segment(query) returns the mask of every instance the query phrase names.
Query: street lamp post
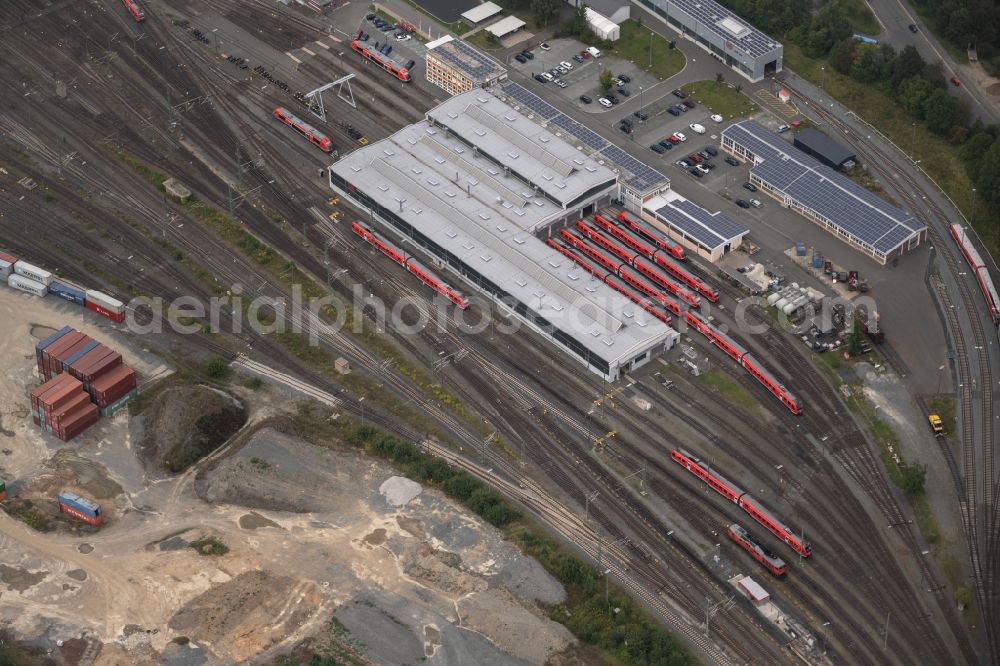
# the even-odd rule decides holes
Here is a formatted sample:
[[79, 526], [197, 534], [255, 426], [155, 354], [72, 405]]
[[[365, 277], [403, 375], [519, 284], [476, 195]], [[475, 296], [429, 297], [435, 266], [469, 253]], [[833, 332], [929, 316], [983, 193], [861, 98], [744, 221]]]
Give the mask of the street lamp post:
[[971, 190], [972, 208], [971, 206], [970, 223], [974, 220], [975, 215], [976, 203], [976, 188], [972, 187]]
[[911, 160], [915, 160], [915, 153], [914, 155], [915, 147], [915, 142], [916, 124], [914, 121], [912, 124], [911, 147]]
[[939, 367], [939, 370], [937, 386], [936, 394], [940, 394], [940, 387], [942, 376], [943, 371], [947, 365], [943, 364]]

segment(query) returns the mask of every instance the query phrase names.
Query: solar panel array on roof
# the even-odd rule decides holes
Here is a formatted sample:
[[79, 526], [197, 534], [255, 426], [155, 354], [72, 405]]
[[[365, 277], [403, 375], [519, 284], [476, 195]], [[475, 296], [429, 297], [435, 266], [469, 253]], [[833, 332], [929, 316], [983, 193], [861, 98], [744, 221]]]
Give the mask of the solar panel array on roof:
[[711, 31], [723, 39], [734, 43], [737, 47], [755, 57], [762, 56], [781, 46], [778, 42], [760, 31], [713, 0], [666, 0], [672, 5], [687, 13], [698, 21], [698, 25]]
[[671, 199], [659, 199], [664, 205], [655, 208], [655, 213], [661, 220], [683, 232], [687, 236], [694, 239], [704, 247], [712, 249], [731, 242], [748, 233], [749, 229], [739, 223], [721, 211], [713, 214], [676, 194]]
[[508, 83], [500, 87], [503, 93], [510, 97], [521, 105], [525, 106], [545, 120], [549, 120], [561, 114], [557, 109], [529, 91], [522, 86], [516, 83]]
[[751, 168], [751, 174], [780, 192], [829, 221], [832, 225], [880, 253], [887, 254], [926, 228], [912, 216], [887, 202], [851, 180], [817, 161], [753, 121], [742, 121], [723, 130], [723, 137], [753, 153], [761, 162]]
[[462, 40], [455, 39], [442, 44], [433, 49], [433, 54], [446, 61], [456, 69], [462, 72], [472, 79], [478, 81], [489, 80], [503, 71], [503, 67], [496, 61], [482, 53]]
[[610, 143], [591, 129], [559, 111], [530, 91], [517, 83], [509, 82], [500, 87], [501, 92], [544, 118], [575, 138], [584, 146], [592, 151], [597, 152], [621, 172], [620, 180], [633, 189], [643, 192], [668, 184], [669, 180], [666, 176], [642, 162], [617, 146]]

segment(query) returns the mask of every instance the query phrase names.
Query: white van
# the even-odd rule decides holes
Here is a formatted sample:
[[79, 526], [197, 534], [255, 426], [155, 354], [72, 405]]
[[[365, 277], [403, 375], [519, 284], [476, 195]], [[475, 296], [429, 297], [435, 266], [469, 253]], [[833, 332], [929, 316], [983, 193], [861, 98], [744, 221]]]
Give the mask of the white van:
[[592, 57], [596, 58], [600, 58], [602, 54], [600, 50], [594, 47], [590, 46], [586, 50]]

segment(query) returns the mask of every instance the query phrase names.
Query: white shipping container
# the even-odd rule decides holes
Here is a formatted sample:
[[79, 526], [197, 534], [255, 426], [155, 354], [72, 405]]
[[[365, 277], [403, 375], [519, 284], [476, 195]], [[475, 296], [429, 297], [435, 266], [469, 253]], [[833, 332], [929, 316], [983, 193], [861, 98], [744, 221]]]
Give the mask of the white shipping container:
[[47, 286], [37, 281], [14, 274], [8, 277], [7, 281], [9, 286], [12, 288], [30, 293], [39, 296], [45, 296], [47, 293]]
[[10, 275], [13, 271], [13, 263], [0, 259], [0, 276], [6, 277]]
[[17, 261], [14, 266], [14, 272], [29, 279], [41, 283], [46, 286], [53, 281], [53, 277], [52, 273], [33, 265], [27, 263], [23, 261]]
[[124, 303], [101, 292], [93, 290], [86, 290], [85, 295], [87, 300], [99, 305], [116, 314], [124, 312], [125, 307]]

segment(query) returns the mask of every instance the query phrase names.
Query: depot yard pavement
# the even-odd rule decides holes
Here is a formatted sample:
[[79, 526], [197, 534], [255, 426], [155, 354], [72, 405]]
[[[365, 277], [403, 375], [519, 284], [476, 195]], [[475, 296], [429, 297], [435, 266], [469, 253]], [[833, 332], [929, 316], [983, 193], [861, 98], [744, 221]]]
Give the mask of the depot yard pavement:
[[[552, 50], [546, 51], [536, 47], [531, 50], [535, 58], [523, 64], [511, 58], [510, 67], [531, 77], [554, 68], [565, 60], [574, 66], [567, 74], [558, 76], [569, 85], [562, 89], [552, 82], [542, 84], [532, 78], [522, 84], [542, 97], [556, 95], [592, 113], [607, 111], [615, 114], [617, 107], [606, 109], [597, 102], [597, 98], [605, 94], [599, 83], [601, 70], [608, 69], [615, 75], [625, 74], [632, 80], [623, 87], [631, 93], [629, 97], [618, 94], [615, 87], [610, 92], [617, 96], [620, 104], [631, 102], [625, 106], [631, 109], [638, 108], [641, 86], [644, 93], [659, 82], [657, 78], [629, 62], [615, 57], [587, 58], [581, 64], [572, 58], [585, 50], [587, 45], [572, 39], [558, 39], [548, 42]], [[582, 94], [592, 98], [592, 103], [586, 105], [578, 99]]]

